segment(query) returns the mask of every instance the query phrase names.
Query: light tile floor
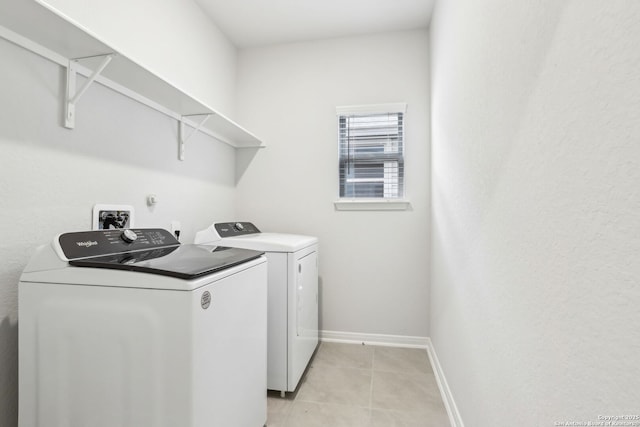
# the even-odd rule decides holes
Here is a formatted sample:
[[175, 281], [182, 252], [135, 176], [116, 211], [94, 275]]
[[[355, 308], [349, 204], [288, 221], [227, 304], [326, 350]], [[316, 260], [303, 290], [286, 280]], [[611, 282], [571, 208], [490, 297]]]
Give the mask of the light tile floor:
[[268, 427], [446, 427], [450, 426], [446, 412], [427, 354], [425, 350], [322, 342], [296, 392], [281, 398], [278, 392], [268, 392]]

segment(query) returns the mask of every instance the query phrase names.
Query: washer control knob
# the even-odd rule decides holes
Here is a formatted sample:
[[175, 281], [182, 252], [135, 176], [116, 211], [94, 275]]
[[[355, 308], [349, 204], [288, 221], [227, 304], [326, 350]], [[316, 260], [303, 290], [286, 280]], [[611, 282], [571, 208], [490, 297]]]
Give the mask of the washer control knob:
[[243, 231], [244, 229], [244, 227], [242, 223], [238, 222], [234, 224], [234, 228], [239, 231]]
[[125, 229], [121, 235], [121, 239], [125, 242], [130, 243], [134, 242], [138, 237], [134, 230], [129, 229]]

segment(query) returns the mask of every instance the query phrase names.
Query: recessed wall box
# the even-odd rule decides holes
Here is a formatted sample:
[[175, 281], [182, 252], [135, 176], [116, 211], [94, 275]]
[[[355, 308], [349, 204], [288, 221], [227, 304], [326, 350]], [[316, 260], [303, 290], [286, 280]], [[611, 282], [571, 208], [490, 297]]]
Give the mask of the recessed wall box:
[[132, 228], [134, 225], [134, 208], [129, 205], [95, 204], [93, 211], [92, 230], [113, 229], [119, 229]]

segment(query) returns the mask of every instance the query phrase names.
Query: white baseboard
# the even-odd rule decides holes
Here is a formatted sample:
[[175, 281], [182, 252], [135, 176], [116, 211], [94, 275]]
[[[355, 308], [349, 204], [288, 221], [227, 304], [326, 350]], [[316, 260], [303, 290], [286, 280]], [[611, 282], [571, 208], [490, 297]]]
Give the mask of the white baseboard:
[[429, 338], [427, 338], [427, 352], [431, 362], [441, 395], [451, 423], [451, 427], [464, 427], [464, 424], [454, 400], [453, 396], [446, 380], [444, 373], [440, 364], [433, 344]]
[[328, 331], [324, 330], [319, 332], [321, 341], [371, 345], [388, 346], [427, 349], [429, 337], [403, 336], [376, 334], [358, 333], [334, 331]]

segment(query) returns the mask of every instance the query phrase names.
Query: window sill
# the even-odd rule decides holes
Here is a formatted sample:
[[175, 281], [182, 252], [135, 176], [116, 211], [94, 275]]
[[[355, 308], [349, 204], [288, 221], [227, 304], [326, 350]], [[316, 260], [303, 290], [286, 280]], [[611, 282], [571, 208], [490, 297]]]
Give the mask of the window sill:
[[342, 199], [334, 201], [335, 210], [346, 211], [386, 211], [393, 210], [397, 211], [410, 209], [411, 205], [409, 201], [405, 199]]

